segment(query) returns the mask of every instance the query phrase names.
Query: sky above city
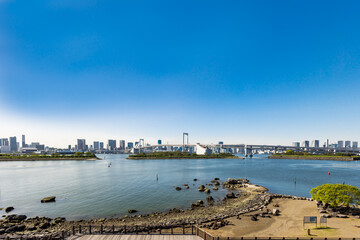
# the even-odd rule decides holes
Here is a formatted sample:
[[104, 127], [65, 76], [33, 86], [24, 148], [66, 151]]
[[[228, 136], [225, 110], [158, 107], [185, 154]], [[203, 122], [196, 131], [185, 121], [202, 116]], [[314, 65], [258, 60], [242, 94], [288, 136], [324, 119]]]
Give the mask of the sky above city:
[[145, 142], [153, 143], [158, 139], [171, 143], [181, 143], [183, 132], [189, 132], [190, 143], [214, 143], [221, 140], [227, 143], [268, 144], [280, 144], [289, 145], [294, 141], [320, 139], [322, 144], [327, 138], [334, 142], [338, 140], [360, 140], [360, 108], [360, 26], [360, 1], [240, 1], [236, 0], [223, 2], [207, 0], [191, 1], [161, 0], [157, 1], [81, 0], [46, 0], [30, 1], [0, 0], [0, 137], [19, 136], [24, 133], [29, 141], [39, 141], [51, 146], [63, 147], [75, 143], [77, 138], [85, 138], [89, 141], [112, 139], [137, 140], [144, 137]]

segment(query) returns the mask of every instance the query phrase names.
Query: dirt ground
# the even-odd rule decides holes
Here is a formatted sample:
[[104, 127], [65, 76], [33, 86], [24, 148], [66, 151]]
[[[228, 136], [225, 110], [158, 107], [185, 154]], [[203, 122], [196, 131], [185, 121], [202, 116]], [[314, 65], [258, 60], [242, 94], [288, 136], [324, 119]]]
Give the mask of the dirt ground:
[[[280, 215], [267, 218], [258, 217], [258, 221], [252, 221], [249, 214], [241, 216], [241, 220], [234, 217], [226, 219], [233, 223], [217, 230], [213, 230], [203, 229], [214, 236], [225, 237], [306, 237], [334, 237], [351, 238], [360, 236], [360, 219], [355, 219], [354, 217], [344, 218], [328, 218], [326, 225], [320, 227], [320, 214], [314, 201], [306, 201], [286, 199], [275, 199], [267, 208], [271, 210], [274, 208], [280, 209]], [[303, 221], [304, 216], [318, 216], [318, 225], [312, 224], [306, 224], [304, 230]], [[310, 235], [307, 234], [308, 228], [310, 228]], [[274, 203], [279, 205], [279, 207], [274, 207]]]

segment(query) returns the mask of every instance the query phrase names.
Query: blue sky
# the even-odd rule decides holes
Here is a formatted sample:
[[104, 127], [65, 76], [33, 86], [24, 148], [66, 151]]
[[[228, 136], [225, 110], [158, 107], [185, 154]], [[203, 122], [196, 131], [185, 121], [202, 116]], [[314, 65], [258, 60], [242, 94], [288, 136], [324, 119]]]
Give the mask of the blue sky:
[[171, 142], [180, 142], [182, 131], [190, 132], [190, 140], [210, 143], [215, 142], [285, 144], [306, 139], [336, 140], [340, 139], [359, 140], [360, 34], [359, 1], [229, 1], [225, 2], [213, 1], [95, 1], [46, 0], [30, 1], [0, 0], [0, 111], [4, 122], [0, 126], [0, 135], [17, 135], [24, 133], [52, 145], [64, 146], [75, 142], [77, 137], [85, 137], [90, 141], [98, 139], [133, 139], [144, 138], [150, 142], [159, 138]]

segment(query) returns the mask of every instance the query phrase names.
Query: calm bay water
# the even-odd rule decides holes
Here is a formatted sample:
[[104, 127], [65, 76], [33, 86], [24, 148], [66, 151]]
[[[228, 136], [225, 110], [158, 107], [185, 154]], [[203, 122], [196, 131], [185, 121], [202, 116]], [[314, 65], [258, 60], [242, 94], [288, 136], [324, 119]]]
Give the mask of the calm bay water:
[[[103, 217], [114, 217], [126, 215], [128, 209], [136, 209], [141, 213], [148, 213], [158, 211], [163, 211], [173, 208], [188, 208], [191, 202], [201, 199], [205, 200], [207, 195], [196, 190], [199, 185], [207, 183], [215, 177], [219, 177], [223, 181], [229, 178], [248, 178], [253, 183], [267, 187], [271, 191], [269, 192], [310, 197], [309, 192], [312, 187], [326, 183], [345, 183], [360, 187], [360, 162], [348, 162], [312, 160], [283, 160], [269, 159], [265, 156], [257, 156], [247, 160], [235, 159], [177, 160], [126, 160], [127, 155], [107, 155], [104, 161], [46, 161], [24, 162], [0, 162], [0, 207], [15, 206], [13, 213], [24, 214], [30, 217], [36, 216], [65, 217], [69, 220]], [[41, 204], [40, 201], [43, 197], [56, 195], [56, 203]], [[219, 201], [226, 194], [226, 190], [221, 189], [210, 194]], [[181, 186], [187, 182], [191, 188], [187, 190], [176, 191], [173, 186]], [[200, 180], [193, 183], [194, 177]], [[297, 183], [293, 184], [296, 176]], [[111, 161], [111, 168], [107, 166]], [[158, 182], [156, 178], [157, 173], [159, 177]], [[331, 175], [327, 174], [330, 169]]]

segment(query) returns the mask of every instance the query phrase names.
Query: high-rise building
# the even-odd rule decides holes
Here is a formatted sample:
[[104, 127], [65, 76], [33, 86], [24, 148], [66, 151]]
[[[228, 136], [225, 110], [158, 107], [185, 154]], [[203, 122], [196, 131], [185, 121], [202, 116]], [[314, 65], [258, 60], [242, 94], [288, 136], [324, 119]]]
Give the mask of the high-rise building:
[[159, 139], [157, 142], [158, 142], [158, 145], [162, 145], [162, 140]]
[[103, 150], [104, 148], [104, 142], [100, 142], [99, 146], [100, 144], [100, 150]]
[[134, 148], [134, 146], [133, 142], [128, 142], [127, 145], [128, 149], [130, 149]]
[[22, 146], [23, 148], [27, 147], [25, 139], [25, 135], [22, 135]]
[[135, 147], [139, 147], [139, 142], [135, 142]]
[[345, 148], [351, 148], [351, 141], [347, 141], [349, 140], [345, 141]]
[[86, 147], [86, 140], [84, 139], [77, 139], [77, 150], [81, 151], [85, 151], [87, 150]]
[[9, 146], [9, 140], [7, 138], [4, 138], [0, 139], [0, 146]]
[[218, 143], [219, 145], [223, 145], [225, 143], [223, 141], [219, 141]]
[[100, 145], [99, 141], [94, 141], [93, 146], [94, 146], [94, 150], [100, 150]]
[[108, 142], [108, 150], [112, 151], [116, 150], [116, 140], [113, 140], [109, 139]]
[[311, 147], [319, 148], [320, 146], [319, 140], [313, 140], [311, 144]]
[[357, 141], [353, 141], [352, 143], [352, 147], [353, 149], [357, 149], [358, 147], [358, 142]]
[[300, 147], [300, 142], [293, 142], [292, 145], [294, 147]]
[[68, 150], [71, 150], [71, 145], [68, 145]]
[[14, 136], [15, 137], [10, 137], [9, 139], [10, 141], [9, 140], [10, 144], [10, 152], [16, 152], [18, 149], [16, 137]]
[[302, 147], [307, 147], [307, 149], [310, 145], [308, 140], [306, 140], [302, 142]]
[[120, 140], [119, 144], [120, 143], [119, 149], [120, 147], [120, 150], [125, 150], [125, 140]]
[[339, 148], [344, 148], [344, 141], [340, 140], [339, 139], [337, 146]]

